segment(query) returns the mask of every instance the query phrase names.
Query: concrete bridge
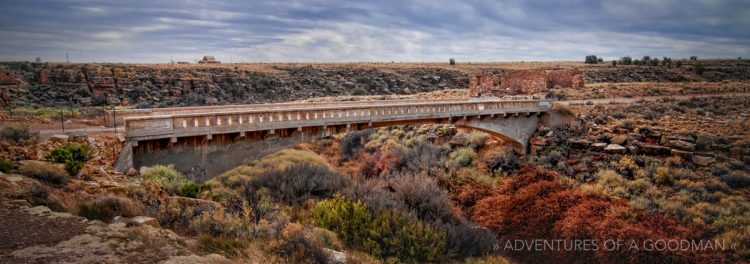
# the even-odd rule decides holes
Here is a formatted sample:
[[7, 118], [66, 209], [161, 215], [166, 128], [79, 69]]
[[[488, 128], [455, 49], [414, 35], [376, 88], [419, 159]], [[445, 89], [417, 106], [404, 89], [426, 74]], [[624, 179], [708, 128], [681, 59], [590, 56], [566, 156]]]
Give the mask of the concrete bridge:
[[442, 100], [392, 100], [319, 103], [294, 103], [168, 108], [143, 110], [121, 111], [117, 114], [122, 116], [128, 143], [118, 158], [117, 168], [121, 171], [159, 164], [174, 164], [176, 168], [196, 181], [202, 181], [214, 177], [235, 167], [296, 144], [354, 130], [395, 125], [432, 123], [437, 124], [448, 124], [480, 130], [510, 142], [522, 153], [526, 152], [528, 141], [537, 128], [539, 114], [551, 110], [551, 102], [546, 100], [457, 99]]

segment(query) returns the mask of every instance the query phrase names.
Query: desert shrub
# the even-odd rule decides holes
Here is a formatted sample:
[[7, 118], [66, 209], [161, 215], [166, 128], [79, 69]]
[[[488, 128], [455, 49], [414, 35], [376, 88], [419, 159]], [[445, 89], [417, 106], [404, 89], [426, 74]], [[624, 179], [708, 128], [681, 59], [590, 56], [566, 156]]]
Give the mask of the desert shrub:
[[475, 148], [480, 148], [484, 146], [489, 136], [488, 134], [480, 131], [473, 131], [468, 134], [468, 137], [469, 145]]
[[68, 183], [68, 177], [69, 177], [65, 171], [54, 164], [42, 162], [34, 161], [36, 162], [27, 162], [23, 164], [19, 167], [19, 173], [28, 177], [33, 178], [50, 185], [57, 186], [62, 186]]
[[82, 144], [78, 144], [68, 143], [51, 151], [44, 159], [60, 163], [64, 163], [70, 160], [82, 161], [84, 162], [90, 159], [89, 153], [89, 149], [88, 145]]
[[151, 182], [163, 188], [169, 188], [176, 189], [178, 186], [186, 181], [184, 176], [171, 165], [163, 166], [165, 165], [156, 165], [146, 169], [139, 177], [145, 181]]
[[346, 181], [342, 175], [330, 170], [327, 166], [307, 163], [301, 163], [292, 165], [282, 170], [274, 170], [263, 173], [249, 182], [245, 189], [249, 190], [253, 190], [261, 188], [267, 188], [273, 191], [272, 195], [278, 200], [290, 204], [300, 204], [310, 198], [325, 198], [330, 197], [336, 192], [345, 187]]
[[453, 222], [457, 220], [452, 209], [451, 203], [447, 192], [439, 187], [435, 180], [422, 174], [403, 174], [395, 177], [389, 182], [389, 186], [393, 191], [397, 199], [404, 202], [409, 209], [420, 219], [425, 221], [432, 222], [439, 220], [446, 222]]
[[372, 129], [366, 129], [368, 130], [355, 131], [347, 133], [345, 137], [341, 140], [340, 145], [340, 155], [342, 160], [348, 160], [354, 155], [356, 150], [364, 146], [370, 136], [375, 131]]
[[27, 126], [23, 125], [19, 126], [10, 126], [3, 128], [0, 132], [0, 139], [5, 140], [11, 140], [17, 142], [23, 140], [27, 140], [33, 138], [36, 134], [31, 132]]
[[750, 175], [737, 171], [731, 171], [733, 172], [721, 176], [721, 179], [728, 185], [732, 188], [744, 188], [750, 186]]
[[446, 251], [450, 254], [462, 257], [482, 256], [489, 254], [494, 250], [494, 246], [498, 243], [496, 236], [491, 230], [481, 227], [465, 223], [462, 223], [453, 225], [449, 224], [443, 224], [440, 228], [446, 232]]
[[701, 75], [705, 72], [705, 67], [700, 63], [696, 63], [693, 69], [696, 74]]
[[326, 263], [329, 258], [329, 254], [324, 249], [322, 244], [317, 241], [311, 239], [305, 234], [311, 232], [301, 225], [296, 223], [292, 223], [285, 226], [279, 239], [271, 242], [270, 249], [276, 254], [288, 257], [291, 263], [301, 263], [306, 260], [310, 260], [314, 263]]
[[399, 200], [395, 193], [390, 190], [387, 182], [381, 179], [366, 179], [366, 180], [355, 182], [351, 184], [342, 192], [344, 196], [350, 199], [362, 201], [371, 211], [378, 212], [392, 210], [404, 212], [409, 212], [409, 210], [403, 202]]
[[497, 173], [507, 172], [511, 172], [516, 170], [520, 168], [520, 165], [516, 156], [512, 151], [502, 151], [493, 153], [487, 158], [486, 163], [490, 171]]
[[456, 168], [464, 167], [469, 166], [472, 162], [476, 155], [473, 148], [467, 147], [463, 147], [465, 148], [460, 148], [454, 151], [449, 154], [450, 160], [450, 166]]
[[45, 156], [45, 159], [48, 160], [64, 164], [65, 171], [72, 176], [77, 175], [80, 170], [84, 165], [86, 161], [90, 160], [89, 150], [89, 146], [84, 144], [71, 144], [69, 143], [57, 148], [53, 150]]
[[597, 179], [595, 183], [596, 189], [602, 193], [607, 195], [625, 198], [630, 197], [627, 188], [627, 180], [623, 178], [620, 174], [612, 170], [600, 170], [597, 174]]
[[572, 107], [566, 104], [557, 103], [553, 105], [553, 110], [557, 111], [558, 112], [569, 115], [575, 115], [575, 112]]
[[544, 157], [544, 161], [546, 164], [546, 166], [552, 167], [556, 167], [564, 158], [563, 154], [560, 151], [554, 150]]
[[378, 151], [372, 154], [366, 154], [360, 162], [358, 170], [362, 176], [366, 178], [373, 177], [390, 175], [396, 172], [403, 166], [405, 161], [404, 159], [405, 151], [401, 148], [391, 148], [393, 149], [382, 151]]
[[250, 234], [251, 220], [247, 213], [248, 210], [243, 210], [243, 212], [239, 214], [233, 214], [225, 213], [224, 210], [219, 210], [215, 211], [204, 211], [202, 212], [191, 220], [188, 226], [188, 232], [191, 234], [209, 234], [216, 237], [218, 236], [235, 237], [245, 237]]
[[664, 166], [660, 166], [653, 172], [652, 177], [654, 182], [660, 185], [667, 185], [673, 182], [673, 176], [668, 167]]
[[79, 204], [77, 214], [90, 220], [100, 220], [106, 222], [111, 221], [115, 216], [132, 217], [140, 214], [140, 210], [134, 202], [124, 198], [112, 196], [108, 196]]
[[11, 172], [14, 168], [15, 170], [15, 164], [11, 161], [8, 160], [4, 158], [0, 158], [0, 172], [7, 173]]
[[203, 192], [203, 191], [207, 191], [211, 189], [211, 185], [202, 184], [198, 184], [190, 182], [186, 182], [179, 185], [179, 190], [178, 194], [181, 196], [192, 198], [198, 198], [199, 194]]
[[441, 167], [444, 163], [447, 150], [429, 142], [421, 142], [423, 143], [418, 143], [406, 149], [403, 158], [403, 166], [402, 171], [414, 173], [425, 172], [429, 172]]
[[640, 168], [636, 163], [631, 157], [626, 155], [622, 157], [619, 161], [613, 164], [614, 167], [617, 172], [624, 176], [628, 178], [633, 179], [636, 173]]
[[204, 252], [209, 253], [213, 253], [223, 255], [229, 258], [235, 258], [244, 256], [244, 251], [248, 245], [244, 240], [230, 237], [215, 237], [208, 235], [203, 235], [198, 238], [198, 249]]
[[364, 202], [347, 199], [339, 195], [337, 195], [332, 198], [318, 202], [313, 210], [314, 218], [313, 223], [317, 226], [328, 229], [336, 233], [345, 244], [357, 247], [363, 247], [369, 243], [370, 235], [368, 231], [373, 220], [370, 212]]
[[373, 236], [369, 239], [378, 245], [370, 249], [369, 252], [374, 255], [386, 259], [390, 257], [395, 257], [404, 262], [434, 262], [440, 260], [445, 253], [445, 233], [442, 232], [418, 221], [408, 216], [397, 212], [391, 211], [377, 214], [374, 218], [371, 230], [377, 230], [374, 232], [370, 232]]
[[373, 215], [363, 202], [350, 200], [337, 195], [332, 198], [318, 202], [314, 209], [314, 224], [333, 231], [347, 244], [383, 259], [394, 257], [404, 262], [415, 262], [436, 261], [443, 256], [445, 249], [445, 234], [406, 215], [393, 211], [381, 212]]
[[360, 96], [369, 95], [370, 93], [365, 89], [361, 87], [357, 87], [353, 89], [352, 88], [351, 95], [356, 96]]

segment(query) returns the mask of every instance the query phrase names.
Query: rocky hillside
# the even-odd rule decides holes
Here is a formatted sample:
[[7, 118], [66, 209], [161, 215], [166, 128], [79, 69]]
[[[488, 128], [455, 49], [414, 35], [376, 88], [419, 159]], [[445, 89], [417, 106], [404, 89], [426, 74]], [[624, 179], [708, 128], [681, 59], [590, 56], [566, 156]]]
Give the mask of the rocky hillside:
[[[176, 106], [278, 102], [326, 96], [408, 94], [454, 88], [467, 88], [470, 74], [480, 71], [505, 71], [503, 64], [474, 65], [470, 64], [451, 67], [435, 64], [414, 65], [388, 64], [322, 64], [305, 65], [299, 64], [251, 64], [210, 66], [188, 65], [81, 64], [40, 64], [20, 62], [16, 63], [0, 63], [0, 91], [8, 94], [16, 106], [58, 106], [62, 103], [84, 106], [115, 105], [128, 105], [142, 108]], [[699, 74], [695, 64], [687, 63], [679, 68], [623, 66], [617, 67], [601, 66], [571, 66], [584, 68], [587, 83], [606, 82], [640, 82], [655, 81], [668, 82], [745, 80], [750, 78], [750, 64], [746, 61], [706, 61]]]

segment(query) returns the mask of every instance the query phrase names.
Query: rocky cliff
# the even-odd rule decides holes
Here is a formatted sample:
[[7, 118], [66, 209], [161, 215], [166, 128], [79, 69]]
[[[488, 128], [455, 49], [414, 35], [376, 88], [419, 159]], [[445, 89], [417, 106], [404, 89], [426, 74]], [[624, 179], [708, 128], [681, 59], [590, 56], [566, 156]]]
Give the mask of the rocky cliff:
[[[253, 64], [202, 66], [196, 65], [77, 64], [6, 62], [0, 64], [0, 89], [15, 105], [32, 107], [69, 105], [84, 106], [117, 105], [129, 105], [142, 108], [176, 106], [278, 102], [326, 96], [377, 94], [407, 94], [451, 88], [467, 88], [470, 74], [481, 71], [503, 72], [502, 63], [488, 67], [473, 67], [465, 65], [449, 67], [431, 65], [417, 66], [408, 66], [396, 64], [382, 64], [375, 66], [364, 64], [301, 65], [297, 64]], [[746, 61], [721, 61], [707, 64], [701, 74], [695, 73], [693, 65], [684, 65], [680, 68], [642, 67], [599, 67], [582, 66], [587, 83], [606, 82], [677, 81], [702, 81], [745, 80], [750, 78], [750, 64]]]

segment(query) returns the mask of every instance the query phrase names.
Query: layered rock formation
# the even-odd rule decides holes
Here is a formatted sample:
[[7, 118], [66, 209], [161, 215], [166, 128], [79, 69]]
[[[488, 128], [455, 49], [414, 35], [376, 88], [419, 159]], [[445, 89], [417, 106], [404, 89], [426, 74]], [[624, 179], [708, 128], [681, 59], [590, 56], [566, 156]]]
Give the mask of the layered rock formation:
[[[301, 64], [191, 65], [80, 64], [42, 64], [22, 62], [0, 63], [0, 91], [10, 96], [14, 105], [31, 107], [71, 105], [80, 106], [129, 105], [143, 108], [152, 107], [277, 102], [326, 96], [365, 95], [408, 94], [453, 88], [468, 88], [470, 75], [480, 72], [491, 72], [495, 75], [513, 75], [514, 70], [505, 69], [502, 64], [491, 64], [487, 66], [461, 65], [444, 67], [428, 64], [421, 66], [394, 64], [384, 64], [376, 66], [361, 64], [305, 65]], [[538, 69], [530, 72], [551, 72], [560, 73], [544, 78], [545, 84], [578, 87], [585, 82], [698, 81], [750, 80], [750, 64], [746, 61], [728, 60], [704, 62], [701, 74], [696, 73], [694, 64], [686, 64], [679, 68], [671, 68], [640, 66], [584, 66], [577, 70], [549, 71], [554, 69]], [[544, 81], [521, 74], [510, 83], [531, 83]], [[582, 70], [584, 78], [579, 77]]]

